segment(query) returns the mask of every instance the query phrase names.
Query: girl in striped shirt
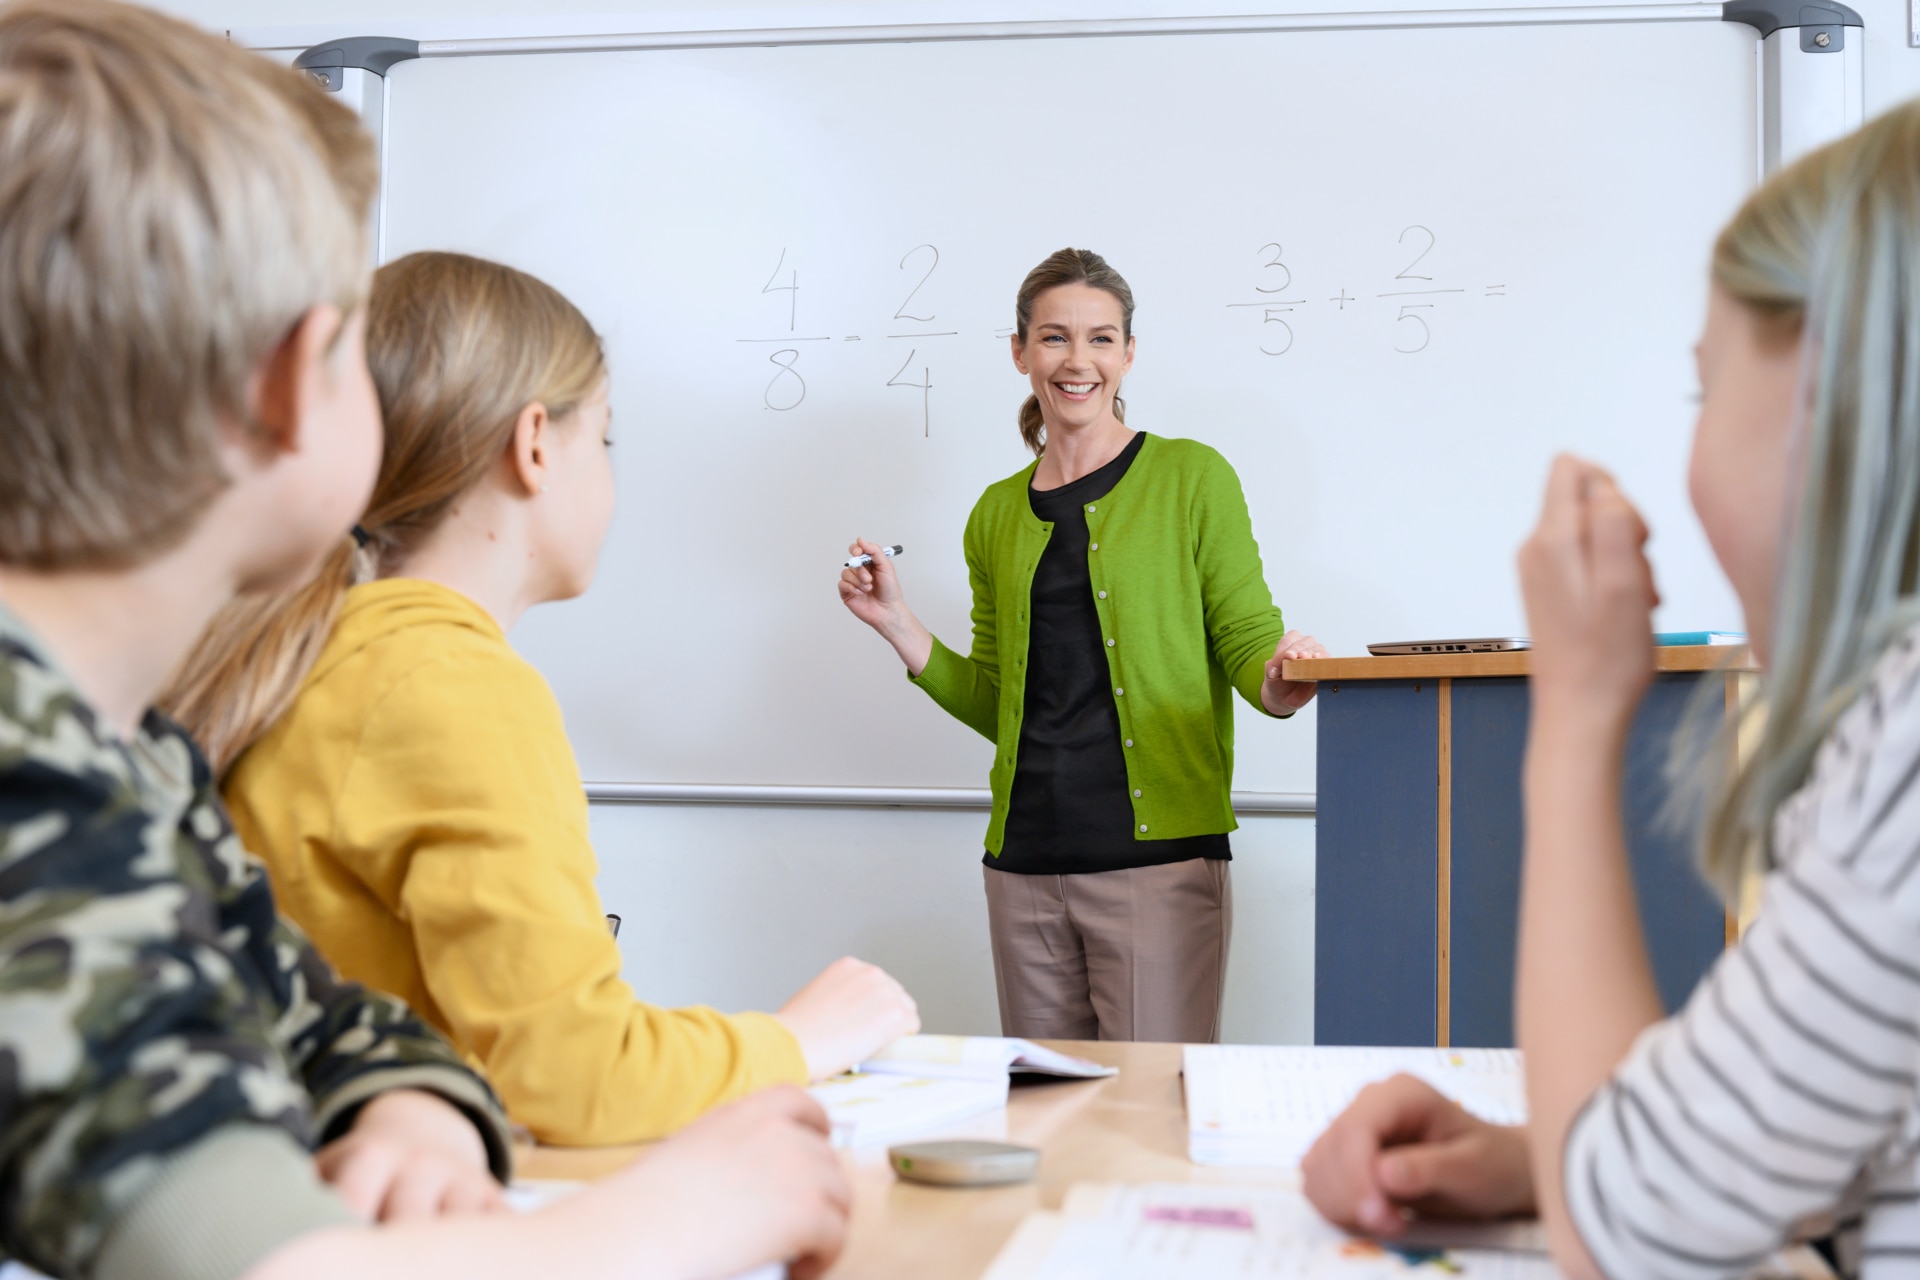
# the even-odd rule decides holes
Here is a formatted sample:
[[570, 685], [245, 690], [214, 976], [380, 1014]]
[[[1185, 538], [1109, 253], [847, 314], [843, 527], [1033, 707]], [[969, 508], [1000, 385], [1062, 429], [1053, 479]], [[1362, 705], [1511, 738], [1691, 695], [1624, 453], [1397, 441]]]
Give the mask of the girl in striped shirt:
[[[1673, 1017], [1664, 1016], [1643, 944], [1624, 847], [1619, 797], [1627, 732], [1652, 672], [1651, 611], [1657, 600], [1639, 516], [1604, 471], [1569, 457], [1554, 464], [1538, 526], [1518, 555], [1532, 636], [1532, 720], [1525, 770], [1525, 868], [1516, 1006], [1532, 1117], [1524, 1130], [1487, 1126], [1405, 1076], [1365, 1091], [1304, 1161], [1307, 1192], [1332, 1221], [1380, 1236], [1398, 1236], [1412, 1213], [1477, 1216], [1539, 1212], [1558, 1262], [1570, 1277], [1737, 1277], [1795, 1237], [1829, 1233], [1842, 1271], [1873, 1278], [1920, 1274], [1920, 517], [1920, 102], [1802, 160], [1758, 189], [1719, 237], [1698, 360], [1702, 395], [1689, 478], [1694, 507], [1743, 607], [1763, 689], [1738, 718], [1741, 763], [1714, 786], [1703, 837], [1706, 873], [1730, 893], [1746, 868], [1765, 874], [1759, 919]], [[1704, 755], [1728, 760], [1731, 742]]]

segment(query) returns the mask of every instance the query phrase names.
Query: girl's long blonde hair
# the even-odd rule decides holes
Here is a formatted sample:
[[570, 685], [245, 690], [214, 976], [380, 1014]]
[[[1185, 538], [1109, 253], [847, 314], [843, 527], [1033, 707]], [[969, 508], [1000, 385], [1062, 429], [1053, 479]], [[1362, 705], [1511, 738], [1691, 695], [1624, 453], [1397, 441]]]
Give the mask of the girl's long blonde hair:
[[1777, 174], [1752, 195], [1717, 239], [1712, 262], [1712, 281], [1782, 338], [1798, 337], [1810, 394], [1795, 445], [1800, 477], [1779, 572], [1767, 672], [1708, 758], [1727, 760], [1737, 740], [1749, 748], [1711, 792], [1702, 851], [1704, 870], [1731, 902], [1744, 869], [1774, 866], [1769, 833], [1774, 812], [1804, 782], [1818, 745], [1887, 647], [1920, 619], [1920, 247], [1920, 106], [1919, 102], [1894, 110]]
[[221, 613], [164, 694], [159, 704], [192, 733], [221, 775], [290, 708], [326, 641], [348, 588], [401, 571], [414, 548], [501, 459], [522, 408], [537, 401], [558, 421], [595, 392], [608, 376], [601, 341], [587, 319], [558, 291], [521, 270], [453, 252], [421, 252], [398, 259], [376, 272], [368, 305], [368, 359], [383, 415], [385, 449], [372, 497], [355, 533], [366, 540], [343, 539], [311, 582], [285, 594], [241, 597]]

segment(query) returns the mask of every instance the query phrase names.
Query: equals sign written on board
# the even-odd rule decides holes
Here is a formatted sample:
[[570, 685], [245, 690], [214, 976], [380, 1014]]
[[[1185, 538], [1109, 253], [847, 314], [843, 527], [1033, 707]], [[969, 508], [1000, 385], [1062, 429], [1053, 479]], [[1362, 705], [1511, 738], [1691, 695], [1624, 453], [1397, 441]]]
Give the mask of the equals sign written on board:
[[1503, 297], [1507, 296], [1505, 292], [1507, 286], [1503, 284], [1486, 286], [1485, 297]]

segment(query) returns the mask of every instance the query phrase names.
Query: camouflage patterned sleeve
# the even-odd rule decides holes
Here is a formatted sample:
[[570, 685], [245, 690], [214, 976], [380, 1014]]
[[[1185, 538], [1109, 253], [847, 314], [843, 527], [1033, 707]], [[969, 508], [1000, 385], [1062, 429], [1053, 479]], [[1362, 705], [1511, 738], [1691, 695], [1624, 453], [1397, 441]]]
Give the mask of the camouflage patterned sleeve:
[[463, 1105], [485, 1132], [496, 1170], [505, 1172], [506, 1130], [487, 1088], [401, 1006], [338, 981], [305, 942], [279, 922], [262, 870], [242, 853], [192, 745], [156, 717], [131, 744], [106, 738], [64, 678], [11, 642], [0, 624], [0, 1250], [51, 1274], [120, 1277], [235, 1277], [295, 1235], [352, 1220], [343, 1203], [317, 1179], [310, 1152], [318, 1136], [349, 1121], [354, 1106], [384, 1089], [418, 1084]]
[[183, 826], [194, 833], [218, 868], [228, 918], [244, 922], [244, 942], [276, 1012], [275, 1041], [304, 1087], [311, 1108], [305, 1137], [316, 1147], [342, 1135], [351, 1126], [360, 1106], [381, 1092], [415, 1087], [437, 1094], [466, 1113], [485, 1139], [491, 1170], [504, 1184], [511, 1173], [511, 1136], [506, 1117], [490, 1088], [447, 1042], [399, 1000], [341, 979], [298, 928], [276, 912], [264, 868], [242, 850], [206, 763], [185, 736], [167, 725], [192, 758], [193, 797]]
[[504, 1113], [490, 1088], [437, 1032], [423, 1023], [402, 1001], [342, 980], [296, 928], [283, 919], [279, 922], [282, 955], [293, 962], [288, 977], [294, 1000], [288, 1009], [289, 1051], [305, 1081], [314, 1106], [313, 1131], [319, 1144], [339, 1136], [349, 1127], [360, 1105], [386, 1090], [410, 1087], [434, 1092], [463, 1111], [484, 1136], [492, 1173], [504, 1184], [511, 1177], [511, 1133]]
[[[233, 1133], [247, 1152], [219, 1164], [243, 1173], [247, 1184], [280, 1190], [298, 1226], [321, 1225], [347, 1216], [314, 1176], [305, 1150], [310, 1117], [307, 1094], [276, 1041], [276, 1013], [267, 985], [252, 981], [220, 899], [219, 869], [180, 825], [191, 761], [178, 743], [145, 739], [127, 746], [100, 738], [86, 709], [52, 673], [0, 647], [0, 1247], [52, 1274], [112, 1274], [101, 1258], [109, 1237], [182, 1178], [203, 1184], [206, 1170], [193, 1158]], [[193, 1255], [212, 1275], [281, 1242], [248, 1234]], [[231, 1206], [233, 1218], [255, 1206], [251, 1199]]]

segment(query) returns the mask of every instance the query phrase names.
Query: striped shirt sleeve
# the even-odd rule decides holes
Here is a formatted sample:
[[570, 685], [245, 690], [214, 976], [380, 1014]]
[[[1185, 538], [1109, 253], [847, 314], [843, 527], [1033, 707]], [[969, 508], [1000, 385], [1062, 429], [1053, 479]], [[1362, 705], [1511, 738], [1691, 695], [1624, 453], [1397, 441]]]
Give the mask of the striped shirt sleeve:
[[1649, 1029], [1575, 1122], [1565, 1153], [1565, 1191], [1574, 1223], [1602, 1271], [1610, 1277], [1721, 1277], [1751, 1272], [1804, 1220], [1832, 1213], [1858, 1184], [1884, 1181], [1909, 1145], [1920, 1060], [1920, 892], [1909, 886], [1920, 851], [1920, 653], [1911, 643], [1896, 647], [1823, 745], [1806, 786], [1781, 809], [1774, 830], [1780, 867], [1768, 877], [1759, 918], [1738, 947], [1724, 954], [1677, 1015]]

